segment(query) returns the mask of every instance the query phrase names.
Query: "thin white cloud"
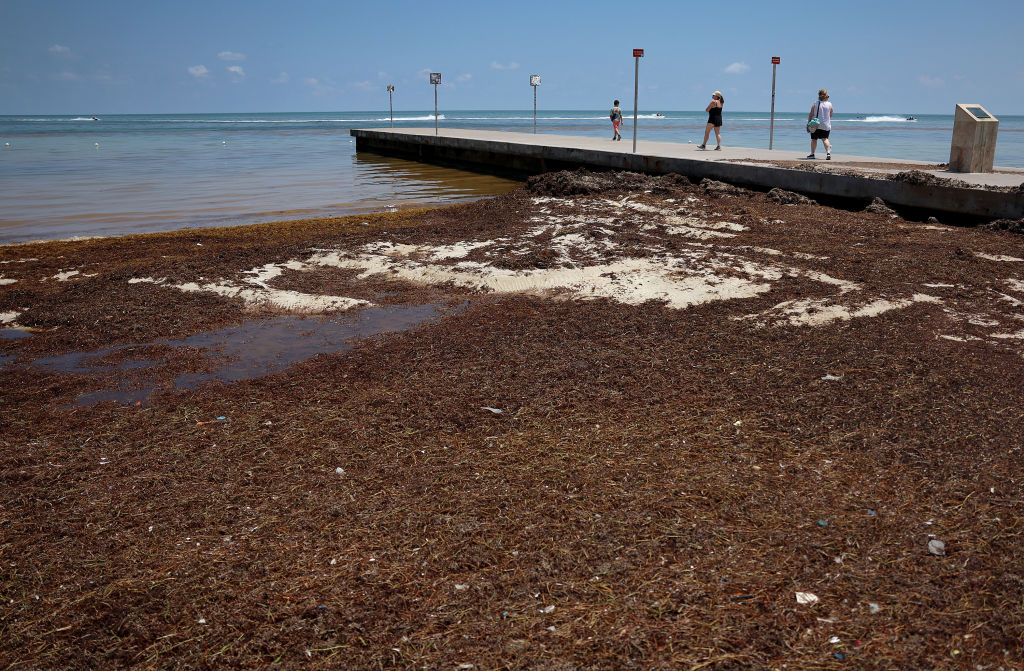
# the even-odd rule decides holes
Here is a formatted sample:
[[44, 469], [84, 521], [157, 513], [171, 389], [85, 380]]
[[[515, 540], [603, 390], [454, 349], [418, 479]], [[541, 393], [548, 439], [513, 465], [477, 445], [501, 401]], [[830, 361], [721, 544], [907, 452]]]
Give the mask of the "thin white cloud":
[[725, 68], [725, 72], [729, 74], [742, 74], [747, 72], [750, 70], [750, 66], [744, 62], [734, 62]]
[[234, 66], [230, 66], [226, 69], [232, 74], [233, 81], [239, 82], [245, 79], [246, 75], [245, 70], [240, 66], [236, 65]]
[[507, 64], [502, 64], [495, 61], [491, 63], [491, 68], [496, 70], [509, 71], [518, 69], [520, 67], [519, 63], [513, 61]]
[[378, 86], [369, 81], [363, 80], [365, 81], [354, 82], [351, 86], [358, 89], [368, 91], [373, 90], [377, 90]]
[[939, 77], [933, 77], [925, 75], [921, 75], [917, 78], [919, 82], [926, 87], [931, 88], [941, 88], [945, 86], [945, 81]]
[[281, 72], [278, 76], [270, 80], [270, 83], [275, 84], [284, 84], [290, 82], [290, 75], [286, 72]]
[[472, 78], [472, 74], [467, 73], [456, 76], [456, 82], [469, 82]]
[[67, 56], [71, 54], [71, 50], [69, 47], [57, 44], [54, 44], [47, 50], [52, 54], [60, 56]]
[[200, 64], [188, 68], [188, 73], [194, 77], [198, 79], [204, 78], [209, 75], [209, 71], [205, 65]]
[[80, 82], [84, 80], [84, 77], [83, 77], [77, 73], [70, 71], [64, 71], [54, 76], [54, 79], [58, 81], [76, 82]]
[[321, 80], [321, 79], [310, 77], [304, 79], [303, 82], [306, 86], [310, 88], [312, 93], [317, 96], [335, 92], [334, 82], [326, 78]]
[[217, 58], [223, 61], [234, 62], [238, 62], [246, 60], [246, 56], [245, 54], [229, 51], [222, 51], [217, 54]]

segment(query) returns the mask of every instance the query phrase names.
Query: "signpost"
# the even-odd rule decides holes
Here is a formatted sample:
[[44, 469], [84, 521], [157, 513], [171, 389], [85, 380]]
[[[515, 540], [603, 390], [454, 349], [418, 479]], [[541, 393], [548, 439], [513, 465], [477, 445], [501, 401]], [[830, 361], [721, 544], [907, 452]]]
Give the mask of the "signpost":
[[435, 88], [435, 136], [439, 135], [438, 128], [438, 116], [437, 93], [437, 86], [441, 84], [441, 73], [430, 73], [430, 82]]
[[638, 85], [639, 59], [644, 56], [644, 49], [633, 49], [633, 55], [635, 59], [635, 79], [634, 102], [634, 114], [633, 137], [633, 153], [636, 153], [637, 141], [638, 100]]
[[776, 85], [776, 70], [777, 66], [781, 61], [781, 57], [773, 56], [771, 60], [773, 67], [771, 102], [770, 129], [769, 150], [773, 149], [774, 118]]
[[533, 88], [534, 108], [534, 134], [536, 134], [537, 105], [537, 88], [541, 83], [541, 76], [536, 74], [534, 75], [530, 75], [530, 84]]
[[389, 94], [389, 106], [391, 123], [391, 127], [394, 128], [393, 113], [393, 93], [395, 89], [394, 85], [388, 85], [387, 90]]

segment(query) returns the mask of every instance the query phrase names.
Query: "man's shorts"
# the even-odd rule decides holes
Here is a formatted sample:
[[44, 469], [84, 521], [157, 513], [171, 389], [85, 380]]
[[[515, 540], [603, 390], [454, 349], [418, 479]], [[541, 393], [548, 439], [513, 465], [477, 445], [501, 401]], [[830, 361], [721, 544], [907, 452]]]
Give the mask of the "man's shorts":
[[830, 130], [823, 130], [819, 128], [814, 131], [811, 135], [811, 139], [825, 139], [829, 138]]
[[616, 120], [612, 122], [613, 124], [613, 129], [616, 131], [620, 130], [619, 129], [621, 124], [621, 120]]

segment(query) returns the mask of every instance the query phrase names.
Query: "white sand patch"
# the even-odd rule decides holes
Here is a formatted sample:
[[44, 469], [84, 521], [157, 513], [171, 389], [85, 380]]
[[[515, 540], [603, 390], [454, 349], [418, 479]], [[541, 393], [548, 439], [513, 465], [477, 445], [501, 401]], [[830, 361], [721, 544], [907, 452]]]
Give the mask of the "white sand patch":
[[990, 335], [992, 338], [1020, 340], [1024, 340], [1024, 330], [1013, 333], [999, 333]]
[[174, 288], [187, 292], [199, 292], [212, 293], [231, 298], [241, 298], [249, 307], [269, 307], [297, 313], [316, 313], [349, 309], [357, 306], [368, 307], [373, 304], [364, 300], [337, 296], [308, 294], [294, 291], [261, 288], [253, 289], [224, 283], [200, 285], [196, 283], [186, 283], [179, 285], [169, 285]]
[[730, 230], [739, 232], [746, 231], [747, 227], [741, 224], [725, 221], [721, 221], [717, 222], [706, 222], [703, 227], [715, 230]]
[[1008, 284], [1011, 290], [1024, 293], [1024, 281], [1014, 278], [1010, 278], [1005, 280], [1006, 284]]
[[21, 312], [13, 311], [8, 312], [0, 312], [0, 324], [15, 324], [18, 316]]
[[4, 278], [3, 275], [0, 275], [0, 286], [8, 285], [13, 284], [19, 281], [16, 279], [8, 278]]
[[730, 246], [729, 249], [751, 251], [773, 256], [788, 256], [805, 260], [830, 260], [830, 257], [799, 252], [784, 252], [775, 249], [756, 246], [738, 245], [736, 246]]
[[[704, 227], [705, 221], [692, 217], [682, 217], [671, 215], [666, 217], [664, 224], [664, 229], [666, 233], [704, 240], [713, 239], [723, 239], [736, 237], [736, 234], [713, 230], [708, 230]], [[650, 224], [640, 227], [644, 231], [657, 230], [657, 225]]]
[[[296, 313], [317, 313], [350, 309], [354, 307], [369, 307], [373, 304], [366, 300], [337, 296], [310, 294], [301, 292], [268, 288], [262, 285], [257, 288], [244, 287], [227, 282], [199, 284], [194, 282], [174, 285], [166, 283], [164, 278], [146, 278], [129, 278], [128, 284], [148, 283], [177, 289], [186, 292], [205, 292], [232, 298], [240, 298], [250, 307], [268, 307]], [[271, 264], [248, 272], [261, 272], [263, 277], [272, 276], [275, 268], [285, 267], [303, 270], [309, 269], [308, 264], [295, 261], [290, 261], [285, 264]], [[245, 281], [262, 282], [259, 278]]]
[[979, 341], [984, 339], [974, 336], [957, 336], [945, 334], [941, 334], [936, 337], [941, 338], [952, 341], [959, 342]]
[[295, 260], [291, 260], [284, 263], [269, 264], [243, 272], [243, 274], [250, 274], [254, 277], [244, 279], [245, 282], [258, 285], [268, 290], [267, 283], [278, 277], [287, 269], [299, 271], [305, 271], [308, 269], [305, 263]]
[[566, 292], [583, 299], [602, 297], [634, 305], [650, 300], [665, 300], [671, 307], [682, 308], [709, 301], [751, 297], [769, 290], [771, 284], [762, 280], [781, 277], [781, 270], [751, 266], [750, 270], [761, 277], [720, 277], [715, 274], [715, 264], [705, 262], [701, 265], [685, 258], [627, 259], [599, 265], [571, 268], [516, 270], [497, 268], [484, 264], [467, 262], [455, 267], [431, 266], [409, 259], [400, 261], [384, 255], [364, 254], [354, 257], [345, 257], [338, 253], [324, 253], [309, 259], [310, 264], [360, 270], [360, 278], [382, 275], [419, 284], [437, 284], [450, 283], [470, 289], [502, 294], [529, 293], [544, 295]]
[[994, 255], [978, 252], [973, 252], [976, 257], [988, 260], [1000, 262], [1024, 262], [1024, 259], [1003, 255]]
[[1010, 303], [1015, 307], [1019, 307], [1024, 306], [1024, 301], [1019, 300], [1016, 298], [1003, 293], [1002, 292], [994, 291], [994, 292], [1000, 299]]
[[782, 302], [763, 313], [745, 316], [737, 319], [753, 319], [763, 322], [770, 322], [776, 325], [790, 324], [796, 326], [820, 326], [837, 321], [847, 321], [855, 318], [874, 317], [892, 310], [904, 308], [919, 302], [940, 303], [941, 299], [925, 294], [915, 294], [909, 298], [898, 300], [877, 299], [864, 304], [845, 304], [833, 303], [831, 298], [817, 299], [798, 299]]
[[60, 271], [56, 274], [50, 277], [43, 278], [39, 281], [43, 282], [49, 279], [54, 279], [61, 282], [69, 281], [73, 278], [78, 277], [84, 278], [89, 277], [94, 277], [98, 275], [98, 273], [92, 273], [84, 274], [77, 270], [69, 270], [67, 271]]
[[939, 283], [926, 283], [922, 285], [929, 288], [955, 288], [956, 285], [951, 284]]
[[33, 257], [31, 258], [20, 259], [12, 260], [6, 260], [0, 261], [0, 265], [10, 264], [15, 263], [25, 263], [38, 261], [38, 258]]
[[464, 242], [456, 244], [439, 246], [432, 249], [432, 260], [446, 260], [451, 259], [464, 258], [475, 250], [495, 245], [495, 241], [482, 241], [473, 243], [469, 242]]
[[378, 254], [382, 254], [390, 256], [406, 256], [418, 252], [421, 248], [415, 245], [397, 244], [384, 241], [385, 242], [371, 243], [365, 246], [367, 250]]
[[833, 277], [823, 272], [811, 270], [794, 269], [790, 276], [805, 276], [813, 280], [838, 287], [841, 294], [861, 290], [860, 284], [853, 282]]
[[541, 204], [552, 203], [568, 207], [572, 207], [574, 204], [574, 200], [565, 198], [542, 196], [540, 197], [534, 197], [532, 200], [533, 204]]

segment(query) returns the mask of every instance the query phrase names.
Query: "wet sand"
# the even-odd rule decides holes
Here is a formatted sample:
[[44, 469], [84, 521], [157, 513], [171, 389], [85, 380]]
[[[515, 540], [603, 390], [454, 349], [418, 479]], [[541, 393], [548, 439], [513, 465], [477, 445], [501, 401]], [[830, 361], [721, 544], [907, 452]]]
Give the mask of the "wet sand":
[[304, 665], [491, 668], [826, 667], [970, 668], [1022, 664], [1024, 586], [1017, 578], [1023, 525], [1020, 392], [1024, 369], [1024, 257], [1016, 233], [903, 220], [894, 214], [840, 210], [811, 203], [783, 205], [764, 194], [682, 178], [561, 173], [492, 199], [442, 209], [0, 248], [0, 458], [1, 660], [20, 668]]

